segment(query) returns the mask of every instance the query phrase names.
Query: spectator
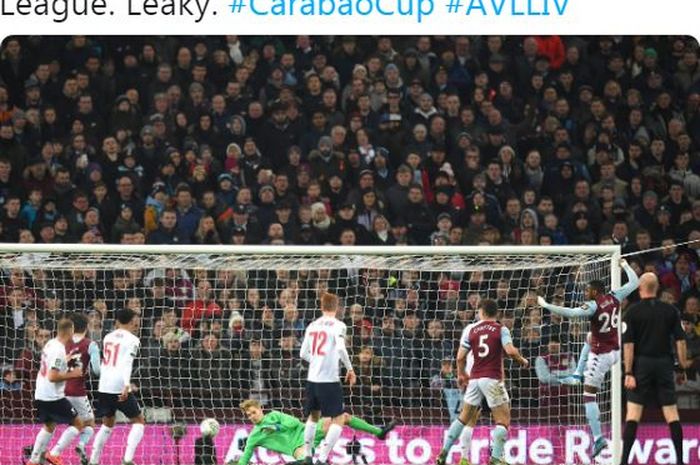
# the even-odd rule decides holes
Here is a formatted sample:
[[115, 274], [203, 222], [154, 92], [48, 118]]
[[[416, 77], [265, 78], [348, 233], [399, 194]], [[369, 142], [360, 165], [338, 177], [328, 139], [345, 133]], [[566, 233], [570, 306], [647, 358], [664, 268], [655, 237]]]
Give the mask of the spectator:
[[[192, 358], [195, 363], [196, 374], [195, 379], [199, 383], [199, 388], [206, 392], [217, 390], [230, 386], [229, 382], [236, 379], [235, 373], [239, 370], [236, 365], [237, 361], [233, 357], [231, 352], [221, 347], [219, 339], [217, 335], [213, 333], [209, 333], [204, 335], [201, 339], [199, 345], [192, 353]], [[206, 407], [215, 407], [221, 405], [221, 400], [214, 396], [202, 396]]]
[[[0, 240], [8, 242], [162, 244], [446, 244], [616, 244], [639, 253], [639, 267], [660, 274], [663, 300], [678, 301], [692, 316], [700, 296], [697, 244], [674, 248], [673, 243], [700, 238], [697, 175], [697, 42], [689, 37], [565, 37], [551, 36], [468, 38], [318, 38], [205, 37], [194, 41], [179, 37], [136, 38], [128, 43], [108, 37], [35, 37], [4, 40], [0, 109]], [[219, 346], [261, 354], [256, 367], [277, 356], [281, 335], [308, 318], [321, 291], [340, 291], [364, 306], [353, 335], [356, 345], [372, 345], [390, 376], [385, 381], [403, 388], [407, 399], [438, 369], [412, 365], [425, 351], [441, 351], [440, 331], [457, 332], [472, 319], [474, 304], [488, 292], [496, 293], [517, 338], [534, 357], [551, 337], [575, 332], [569, 327], [531, 315], [529, 305], [516, 303], [534, 289], [553, 285], [538, 273], [525, 276], [509, 290], [498, 284], [514, 278], [498, 271], [457, 276], [405, 272], [395, 276], [384, 272], [301, 270], [293, 279], [265, 270], [248, 270], [239, 278], [182, 269], [147, 271], [144, 277], [117, 269], [105, 275], [87, 268], [64, 274], [47, 267], [43, 278], [8, 272], [0, 296], [7, 309], [0, 335], [12, 349], [3, 362], [16, 363], [16, 352], [31, 347], [24, 339], [35, 326], [50, 329], [63, 309], [90, 311], [90, 336], [97, 339], [114, 324], [113, 311], [124, 306], [141, 309], [144, 327], [163, 326], [158, 337], [172, 332], [188, 355], [199, 349], [203, 335], [216, 333]], [[534, 399], [527, 384], [535, 372], [527, 372], [519, 388]], [[283, 319], [286, 307], [297, 309], [296, 323]], [[403, 373], [421, 373], [419, 382], [401, 379]], [[249, 337], [259, 338], [265, 349], [249, 345]], [[566, 282], [560, 295], [570, 298], [571, 283]], [[42, 50], [40, 62], [32, 62], [35, 50]], [[210, 283], [206, 298], [200, 295], [205, 282]], [[257, 396], [270, 388], [258, 383]]]
[[[369, 417], [374, 424], [383, 423], [377, 420], [381, 418], [381, 399], [384, 388], [382, 380], [382, 361], [380, 357], [375, 356], [373, 348], [368, 346], [363, 346], [359, 348], [358, 355], [353, 363], [353, 367], [357, 375], [357, 386], [359, 389], [358, 393], [362, 400], [363, 406], [364, 404], [370, 414], [365, 416]], [[361, 399], [355, 399], [356, 404]]]
[[22, 382], [18, 380], [14, 370], [12, 366], [2, 367], [2, 378], [0, 381], [0, 392], [20, 392], [23, 388]]
[[223, 314], [221, 308], [215, 300], [214, 300], [210, 282], [206, 280], [202, 280], [197, 283], [195, 293], [195, 298], [187, 305], [183, 309], [181, 323], [182, 329], [190, 333], [201, 319], [219, 317]]

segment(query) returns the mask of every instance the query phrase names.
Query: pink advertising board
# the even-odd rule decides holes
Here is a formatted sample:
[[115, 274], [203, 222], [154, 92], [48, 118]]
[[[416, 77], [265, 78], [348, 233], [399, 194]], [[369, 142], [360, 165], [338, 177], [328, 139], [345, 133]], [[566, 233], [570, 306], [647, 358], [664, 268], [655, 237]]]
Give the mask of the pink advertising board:
[[[514, 465], [537, 465], [573, 463], [589, 463], [590, 439], [584, 427], [550, 426], [512, 427], [505, 450], [505, 460]], [[440, 447], [445, 428], [441, 426], [400, 426], [383, 442], [365, 434], [356, 436], [362, 447], [362, 451], [369, 464], [388, 465], [413, 465], [432, 464]], [[145, 436], [136, 454], [135, 463], [142, 465], [194, 464], [194, 441], [199, 434], [197, 425], [190, 425], [185, 436], [176, 444], [167, 425], [147, 425]], [[666, 425], [645, 425], [639, 428], [638, 441], [632, 450], [633, 463], [660, 465], [675, 463], [672, 445]], [[35, 425], [0, 425], [0, 465], [19, 465], [23, 447], [32, 444], [39, 427]], [[223, 462], [231, 444], [238, 445], [238, 439], [246, 437], [250, 428], [245, 425], [223, 425], [215, 441], [219, 464]], [[129, 426], [119, 425], [115, 429], [105, 450], [101, 465], [120, 465]], [[700, 465], [700, 425], [684, 425], [684, 462], [688, 465]], [[473, 437], [471, 463], [486, 463], [488, 452], [488, 429], [478, 427]], [[353, 433], [346, 428], [343, 437], [335, 448], [331, 463], [339, 465], [352, 464], [352, 458], [345, 454], [345, 446]], [[260, 450], [253, 458], [254, 463], [269, 465], [282, 464], [285, 460], [277, 455]], [[66, 465], [80, 463], [72, 450], [63, 454]], [[458, 445], [453, 448], [449, 463], [455, 463], [460, 459]], [[602, 464], [610, 463], [610, 456], [603, 453], [596, 462]]]

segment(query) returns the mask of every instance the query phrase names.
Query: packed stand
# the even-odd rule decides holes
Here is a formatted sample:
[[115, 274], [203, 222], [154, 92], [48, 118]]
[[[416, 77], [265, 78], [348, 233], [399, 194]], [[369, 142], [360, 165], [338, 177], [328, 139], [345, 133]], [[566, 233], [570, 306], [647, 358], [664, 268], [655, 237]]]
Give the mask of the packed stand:
[[[700, 238], [700, 68], [697, 41], [688, 37], [243, 37], [31, 37], [4, 39], [0, 64], [0, 238], [5, 242], [165, 244], [341, 244], [345, 245], [620, 244], [627, 253]], [[175, 311], [152, 320], [150, 348], [153, 358], [164, 360], [162, 378], [196, 368], [178, 351], [226, 359], [241, 353], [251, 354], [238, 369], [258, 373], [267, 350], [291, 357], [307, 315], [296, 315], [279, 302], [282, 296], [257, 295], [262, 305], [232, 327], [288, 328], [270, 338], [228, 337], [233, 316], [227, 300], [245, 301], [267, 287], [250, 281], [225, 297], [217, 289], [219, 277], [191, 275], [178, 292], [185, 293]], [[93, 325], [108, 329], [115, 306], [148, 306], [143, 278], [79, 271], [52, 292], [42, 292], [37, 276], [6, 269], [2, 305], [16, 309], [2, 316], [2, 341], [26, 355], [4, 354], [3, 387], [19, 384], [49, 325], [42, 317], [71, 306], [66, 302], [82, 298], [81, 310], [91, 311]], [[361, 365], [385, 359], [383, 338], [398, 338], [400, 351], [415, 346], [441, 352], [441, 334], [452, 334], [453, 311], [435, 318], [425, 284], [403, 288], [401, 297], [388, 298], [390, 277], [380, 276], [377, 285], [361, 284], [362, 301], [346, 301], [349, 316], [361, 312], [358, 334], [368, 339], [353, 352]], [[661, 277], [662, 297], [682, 308], [691, 357], [700, 360], [700, 242], [636, 256], [630, 261], [639, 270], [655, 270]], [[540, 383], [527, 389], [555, 389], [547, 384], [568, 342], [548, 333], [554, 317], [539, 312], [527, 287], [511, 296], [509, 278], [475, 275], [457, 277], [457, 310], [465, 312], [488, 293], [468, 290], [478, 280], [499, 281], [495, 291], [515, 302], [520, 344], [547, 348], [546, 370], [528, 375]], [[431, 373], [420, 372], [421, 387], [450, 385], [449, 366], [431, 358]], [[370, 392], [392, 377], [366, 366], [363, 372]], [[218, 316], [203, 330], [187, 319], [188, 311]], [[217, 379], [212, 372], [229, 368], [208, 362], [198, 369], [198, 379]], [[311, 276], [306, 284], [310, 290], [329, 280]], [[107, 294], [96, 296], [87, 291], [101, 283]], [[296, 360], [278, 369], [301, 370]], [[32, 308], [40, 323], [30, 332]], [[33, 333], [30, 347], [24, 347], [24, 334]], [[129, 287], [144, 288], [143, 293], [127, 294]], [[418, 301], [415, 312], [400, 313]]]

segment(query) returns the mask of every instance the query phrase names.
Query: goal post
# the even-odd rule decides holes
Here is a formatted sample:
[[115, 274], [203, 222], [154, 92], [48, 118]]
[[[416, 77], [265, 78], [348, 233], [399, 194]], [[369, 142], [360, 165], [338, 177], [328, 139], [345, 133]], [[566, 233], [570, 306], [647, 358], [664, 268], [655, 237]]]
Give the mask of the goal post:
[[[623, 370], [622, 331], [622, 313], [618, 327], [618, 338], [620, 349], [620, 357], [617, 363], [614, 364], [611, 371], [611, 385], [612, 393], [611, 397], [612, 405], [611, 444], [613, 464], [620, 463], [622, 451], [622, 426], [623, 422], [622, 415], [622, 374]], [[619, 265], [621, 258], [621, 251], [618, 247], [618, 250], [614, 251], [611, 260], [611, 289], [618, 289], [621, 285], [621, 268]]]
[[[218, 464], [237, 457], [248, 429], [237, 403], [252, 396], [269, 409], [277, 409], [301, 417], [305, 368], [297, 351], [305, 325], [318, 315], [318, 298], [324, 291], [339, 294], [348, 331], [348, 347], [360, 382], [344, 392], [347, 410], [378, 425], [394, 417], [400, 425], [384, 442], [347, 428], [331, 459], [344, 465], [358, 458], [347, 455], [345, 445], [356, 437], [368, 462], [384, 465], [433, 463], [446, 429], [462, 403], [456, 386], [454, 360], [460, 331], [474, 319], [479, 300], [490, 297], [499, 303], [500, 317], [532, 364], [526, 371], [506, 362], [506, 382], [512, 400], [513, 422], [505, 452], [508, 463], [588, 463], [591, 442], [584, 413], [581, 387], [563, 387], [554, 381], [573, 369], [588, 330], [587, 321], [565, 321], [542, 311], [535, 302], [538, 294], [566, 305], [582, 304], [587, 283], [595, 279], [620, 286], [620, 249], [616, 246], [560, 246], [356, 247], [42, 244], [0, 244], [0, 302], [9, 317], [0, 320], [0, 356], [4, 370], [13, 371], [19, 388], [0, 393], [0, 437], [0, 456], [18, 460], [36, 434], [32, 406], [37, 354], [62, 311], [83, 311], [89, 318], [88, 336], [99, 341], [113, 326], [114, 310], [127, 307], [141, 313], [141, 349], [132, 378], [149, 424], [134, 462], [142, 464], [194, 463], [194, 442], [200, 421], [211, 416], [222, 425], [216, 441]], [[621, 438], [621, 372], [619, 362], [599, 393], [604, 433], [613, 440], [605, 462], [619, 457]], [[103, 454], [103, 465], [119, 464], [129, 428], [118, 425]], [[488, 412], [484, 412], [474, 434], [471, 461], [483, 462], [488, 450]], [[256, 463], [277, 464], [281, 458], [263, 451], [255, 455]], [[447, 463], [459, 460], [456, 446]], [[67, 462], [76, 461], [69, 452]]]

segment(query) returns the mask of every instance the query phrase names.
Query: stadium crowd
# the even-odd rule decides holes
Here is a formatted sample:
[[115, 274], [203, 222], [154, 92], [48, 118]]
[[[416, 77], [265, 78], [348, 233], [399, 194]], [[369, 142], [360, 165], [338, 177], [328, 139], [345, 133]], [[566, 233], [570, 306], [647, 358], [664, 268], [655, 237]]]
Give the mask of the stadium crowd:
[[[0, 68], [0, 241], [21, 243], [226, 244], [461, 245], [618, 244], [628, 253], [700, 238], [700, 68], [697, 42], [689, 37], [385, 37], [30, 37], [4, 39]], [[205, 390], [229, 388], [227, 380], [246, 380], [240, 387], [269, 399], [270, 382], [300, 383], [301, 366], [296, 347], [322, 289], [343, 293], [363, 394], [375, 393], [389, 385], [413, 389], [442, 389], [455, 384], [451, 365], [456, 337], [482, 297], [498, 298], [525, 354], [542, 361], [517, 379], [540, 380], [521, 387], [531, 407], [548, 398], [566, 399], [565, 389], [549, 381], [570, 366], [579, 349], [568, 344], [577, 328], [537, 309], [534, 291], [546, 276], [517, 276], [522, 285], [512, 286], [513, 277], [476, 272], [457, 277], [433, 272], [430, 276], [363, 270], [354, 276], [308, 270], [283, 276], [271, 271], [258, 274], [130, 271], [109, 273], [81, 269], [49, 276], [41, 270], [6, 270], [1, 300], [0, 335], [3, 351], [3, 390], [29, 388], [35, 374], [37, 354], [50, 333], [50, 323], [58, 310], [90, 311], [90, 336], [98, 340], [110, 326], [115, 307], [138, 308], [144, 318], [142, 379], [149, 379], [154, 391], [172, 385]], [[662, 298], [681, 307], [691, 355], [700, 364], [700, 243], [634, 256], [630, 261], [637, 271], [654, 270], [661, 276]], [[549, 283], [554, 296], [569, 301], [565, 283]], [[385, 402], [410, 401], [411, 397], [383, 395]]]

